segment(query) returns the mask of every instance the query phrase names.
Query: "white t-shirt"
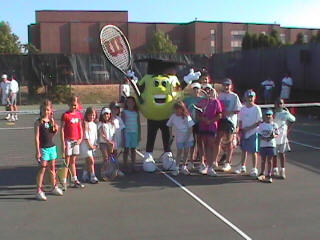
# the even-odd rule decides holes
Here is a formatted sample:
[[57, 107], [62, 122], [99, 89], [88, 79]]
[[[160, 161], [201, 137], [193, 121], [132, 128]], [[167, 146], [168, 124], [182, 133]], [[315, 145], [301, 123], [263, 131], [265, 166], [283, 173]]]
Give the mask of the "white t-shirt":
[[[245, 105], [241, 108], [239, 115], [239, 122], [240, 120], [242, 124], [242, 128], [245, 128], [253, 125], [254, 124], [262, 121], [262, 114], [261, 109], [259, 106], [255, 105], [248, 107]], [[244, 138], [246, 139], [258, 132], [257, 131], [258, 127], [251, 129], [245, 133]]]
[[285, 110], [283, 110], [279, 112], [275, 112], [274, 122], [277, 123], [279, 131], [279, 135], [276, 139], [277, 146], [278, 145], [283, 144], [288, 142], [287, 136], [287, 132], [288, 128], [287, 122], [295, 122], [296, 118], [289, 112]]
[[[264, 122], [260, 124], [258, 128], [258, 134], [264, 137], [270, 137], [272, 134], [277, 135], [279, 134], [278, 130], [278, 126], [277, 124], [273, 122], [269, 123]], [[262, 139], [260, 139], [260, 147], [276, 147], [276, 138], [272, 138], [270, 141], [266, 141]]]
[[[293, 81], [291, 77], [284, 77], [282, 80], [282, 84], [280, 97], [283, 99], [289, 99], [290, 95], [290, 91], [293, 84]], [[287, 86], [288, 84], [290, 86]], [[285, 85], [286, 83], [287, 85]]]
[[121, 96], [128, 97], [130, 96], [130, 85], [128, 84], [122, 84], [121, 87]]
[[275, 87], [274, 81], [270, 80], [266, 80], [261, 83], [261, 84], [265, 89], [266, 90], [270, 90]]
[[[115, 132], [116, 130], [115, 125], [110, 122], [105, 123], [101, 122], [99, 122], [98, 126], [98, 130], [99, 132], [101, 128], [102, 130], [102, 131], [106, 137], [109, 141], [115, 141]], [[103, 137], [102, 134], [98, 134], [99, 143], [107, 143]]]
[[14, 79], [12, 79], [10, 83], [10, 92], [13, 93], [17, 93], [19, 91], [19, 87], [18, 82]]
[[[228, 93], [222, 92], [218, 95], [218, 99], [223, 103], [223, 110], [228, 111], [240, 111], [242, 105], [239, 98], [237, 94], [232, 92]], [[235, 126], [237, 126], [238, 116], [238, 114], [231, 113], [231, 114], [226, 115], [226, 118], [231, 121], [234, 125]]]
[[121, 118], [122, 117], [116, 116], [114, 119], [115, 133], [115, 137], [116, 149], [120, 149], [119, 148], [123, 147], [122, 144], [122, 131], [125, 127], [125, 126]]
[[93, 122], [85, 122], [86, 125], [87, 123], [87, 129], [84, 129], [84, 139], [87, 139], [90, 144], [95, 145], [97, 144], [97, 137], [98, 139], [97, 131], [97, 127], [96, 123], [92, 121]]
[[189, 142], [194, 140], [192, 132], [192, 126], [195, 124], [190, 116], [189, 116], [182, 118], [181, 116], [177, 116], [175, 113], [171, 115], [171, 116], [167, 123], [167, 126], [170, 127], [174, 127], [176, 131], [176, 142], [178, 143], [185, 142]]

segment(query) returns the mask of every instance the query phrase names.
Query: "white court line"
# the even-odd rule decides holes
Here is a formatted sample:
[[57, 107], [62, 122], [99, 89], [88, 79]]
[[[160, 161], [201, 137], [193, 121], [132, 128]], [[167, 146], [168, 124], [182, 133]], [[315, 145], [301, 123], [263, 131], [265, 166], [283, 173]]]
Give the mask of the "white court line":
[[294, 141], [290, 140], [290, 143], [292, 143], [306, 147], [318, 150], [320, 150], [320, 147], [318, 147], [306, 144]]
[[18, 127], [14, 128], [0, 128], [0, 130], [21, 130], [34, 129], [34, 127]]
[[[182, 185], [177, 181], [171, 177], [166, 173], [157, 168], [157, 169], [171, 181], [179, 187], [190, 196], [193, 198], [204, 207], [231, 228], [237, 233], [247, 240], [251, 240], [253, 238], [251, 238], [237, 227], [233, 224], [227, 219], [218, 212], [215, 210], [201, 199], [188, 189]], [[142, 157], [145, 156], [141, 153], [142, 152], [136, 151], [138, 155]]]

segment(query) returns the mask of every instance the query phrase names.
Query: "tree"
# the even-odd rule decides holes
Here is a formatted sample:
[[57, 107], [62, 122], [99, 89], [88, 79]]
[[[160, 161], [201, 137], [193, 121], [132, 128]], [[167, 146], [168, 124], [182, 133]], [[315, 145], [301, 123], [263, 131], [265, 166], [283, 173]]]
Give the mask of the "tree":
[[162, 53], [175, 54], [178, 48], [177, 46], [173, 44], [168, 35], [160, 31], [156, 31], [158, 32], [155, 32], [152, 38], [148, 47], [148, 51], [151, 53]]
[[277, 30], [273, 29], [272, 29], [270, 33], [270, 37], [269, 35], [270, 38], [271, 46], [281, 46], [282, 44], [281, 39], [280, 41], [280, 36]]
[[21, 50], [21, 44], [19, 41], [19, 40], [18, 36], [13, 33], [11, 33], [11, 28], [8, 22], [1, 21], [0, 24], [0, 54], [20, 54]]
[[297, 38], [296, 39], [295, 44], [303, 44], [304, 42], [303, 38], [303, 34], [301, 32], [297, 34]]
[[320, 30], [318, 30], [316, 35], [312, 35], [311, 40], [309, 40], [313, 43], [320, 43]]
[[245, 50], [252, 49], [253, 47], [253, 43], [252, 39], [253, 40], [250, 34], [248, 33], [250, 32], [246, 32], [246, 33], [243, 38], [242, 41], [242, 49]]
[[29, 43], [27, 44], [22, 45], [22, 47], [24, 50], [24, 54], [40, 53], [40, 50], [36, 48], [33, 44]]

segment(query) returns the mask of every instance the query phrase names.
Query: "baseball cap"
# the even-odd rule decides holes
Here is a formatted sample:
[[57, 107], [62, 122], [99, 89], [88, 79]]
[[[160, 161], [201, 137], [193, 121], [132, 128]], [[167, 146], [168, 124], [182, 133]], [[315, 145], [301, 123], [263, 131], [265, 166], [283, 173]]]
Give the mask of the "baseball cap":
[[191, 86], [192, 90], [193, 88], [197, 88], [201, 89], [201, 84], [198, 82], [194, 82], [196, 83], [192, 83]]
[[3, 78], [7, 78], [7, 76], [8, 75], [4, 74], [0, 77]]
[[108, 108], [103, 108], [102, 112], [100, 113], [103, 115], [107, 113], [111, 113], [111, 110]]
[[247, 97], [252, 96], [252, 97], [256, 96], [256, 93], [252, 90], [247, 90], [245, 93], [245, 97]]
[[267, 109], [265, 112], [265, 115], [273, 115], [273, 111], [271, 109]]
[[203, 84], [202, 87], [203, 89], [210, 88], [208, 89], [213, 89], [213, 86], [211, 84], [207, 83], [205, 84]]
[[109, 109], [116, 108], [121, 108], [121, 105], [117, 102], [111, 102], [109, 107], [111, 108]]
[[222, 82], [223, 85], [232, 85], [232, 80], [228, 78], [225, 78]]

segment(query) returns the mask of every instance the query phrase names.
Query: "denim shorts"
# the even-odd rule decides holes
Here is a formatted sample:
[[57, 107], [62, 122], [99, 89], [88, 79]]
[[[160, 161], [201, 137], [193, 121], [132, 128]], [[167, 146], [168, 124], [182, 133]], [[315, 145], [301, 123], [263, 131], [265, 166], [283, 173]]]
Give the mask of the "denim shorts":
[[186, 142], [178, 142], [176, 143], [177, 149], [179, 149], [190, 148], [194, 146], [195, 142], [193, 141], [188, 141]]
[[248, 138], [242, 138], [240, 141], [240, 146], [243, 151], [251, 153], [257, 153], [259, 148], [258, 149], [259, 145], [258, 138], [258, 134], [255, 133]]
[[274, 147], [261, 147], [259, 152], [262, 158], [263, 157], [271, 157], [276, 156], [276, 148]]

